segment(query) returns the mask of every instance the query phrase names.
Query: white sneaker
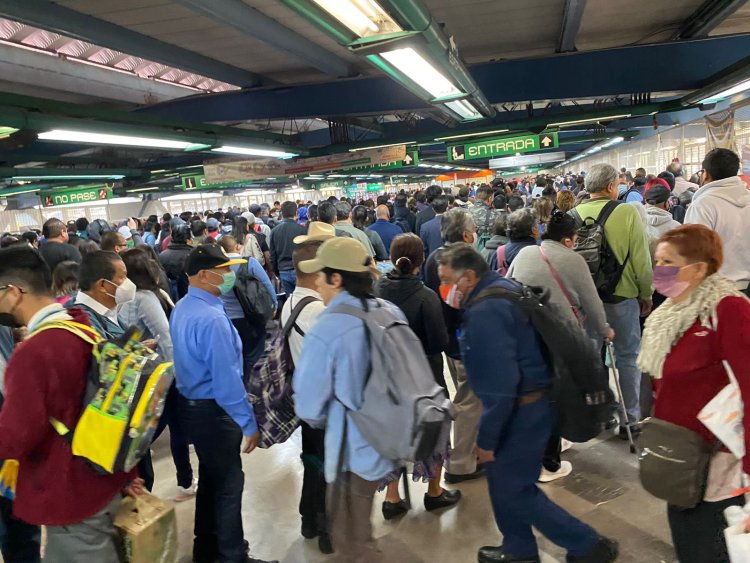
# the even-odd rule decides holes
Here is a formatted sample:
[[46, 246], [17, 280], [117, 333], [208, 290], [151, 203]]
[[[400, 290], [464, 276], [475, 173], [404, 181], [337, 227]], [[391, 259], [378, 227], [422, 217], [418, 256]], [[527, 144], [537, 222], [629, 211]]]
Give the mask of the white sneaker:
[[562, 440], [561, 438], [561, 453], [566, 451], [572, 448], [573, 444], [572, 442], [563, 438]]
[[197, 493], [198, 481], [195, 477], [192, 484], [189, 488], [185, 488], [178, 486], [178, 493], [174, 500], [176, 502], [183, 502], [192, 499]]
[[543, 468], [540, 475], [538, 479], [539, 482], [546, 483], [565, 477], [572, 472], [572, 464], [568, 461], [562, 461], [560, 467], [557, 471], [553, 472], [547, 470]]

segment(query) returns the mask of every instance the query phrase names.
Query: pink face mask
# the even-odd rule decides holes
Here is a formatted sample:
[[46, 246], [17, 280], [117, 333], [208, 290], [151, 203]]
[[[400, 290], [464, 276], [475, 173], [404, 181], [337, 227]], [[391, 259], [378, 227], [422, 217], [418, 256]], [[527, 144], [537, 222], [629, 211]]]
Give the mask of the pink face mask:
[[689, 287], [690, 283], [685, 281], [679, 281], [677, 277], [682, 268], [674, 266], [655, 266], [653, 274], [653, 284], [656, 290], [661, 294], [669, 298], [673, 298], [679, 296]]

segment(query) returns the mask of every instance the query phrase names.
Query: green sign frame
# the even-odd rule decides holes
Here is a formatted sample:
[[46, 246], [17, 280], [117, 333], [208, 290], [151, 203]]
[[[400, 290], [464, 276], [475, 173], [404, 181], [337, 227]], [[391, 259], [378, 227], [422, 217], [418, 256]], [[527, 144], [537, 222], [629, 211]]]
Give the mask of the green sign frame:
[[475, 141], [458, 145], [452, 145], [447, 148], [448, 162], [460, 162], [466, 160], [489, 158], [497, 156], [505, 156], [560, 147], [557, 132], [549, 133], [509, 136]]
[[112, 188], [104, 185], [98, 185], [96, 186], [81, 186], [74, 188], [46, 191], [40, 191], [39, 196], [41, 200], [43, 207], [51, 207], [63, 205], [85, 203], [95, 201], [105, 201], [112, 198], [113, 195]]

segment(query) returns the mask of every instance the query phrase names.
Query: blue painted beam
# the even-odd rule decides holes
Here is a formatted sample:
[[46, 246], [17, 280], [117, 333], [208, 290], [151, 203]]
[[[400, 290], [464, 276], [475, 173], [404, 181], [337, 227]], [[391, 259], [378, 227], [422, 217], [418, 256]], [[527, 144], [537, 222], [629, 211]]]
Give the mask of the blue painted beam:
[[[702, 86], [707, 78], [739, 61], [750, 52], [750, 34], [737, 35], [658, 44], [633, 46], [599, 51], [559, 54], [545, 57], [494, 62], [471, 66], [470, 72], [490, 102], [496, 104], [521, 100], [568, 99], [671, 90], [693, 90]], [[283, 119], [331, 116], [370, 115], [428, 110], [427, 104], [386, 77], [374, 77], [307, 85], [258, 89], [190, 97], [163, 103], [139, 111], [150, 115], [174, 118], [189, 118], [196, 121], [237, 121], [259, 119]]]
[[125, 53], [141, 57], [145, 59], [192, 72], [239, 86], [250, 87], [257, 86], [262, 83], [261, 77], [256, 74], [165, 42], [160, 41], [151, 37], [45, 0], [0, 0], [0, 16], [12, 20]]

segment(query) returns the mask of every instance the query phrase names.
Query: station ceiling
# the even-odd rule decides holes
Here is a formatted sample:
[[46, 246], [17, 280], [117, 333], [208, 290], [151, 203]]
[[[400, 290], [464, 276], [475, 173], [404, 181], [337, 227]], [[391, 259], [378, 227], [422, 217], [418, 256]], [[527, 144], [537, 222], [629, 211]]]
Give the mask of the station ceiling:
[[[39, 140], [36, 135], [52, 129], [93, 128], [115, 134], [185, 138], [207, 147], [237, 143], [310, 156], [381, 144], [415, 141], [424, 157], [437, 162], [447, 161], [446, 146], [436, 138], [509, 129], [509, 133], [557, 131], [563, 151], [569, 156], [609, 138], [649, 135], [649, 129], [680, 123], [712, 107], [686, 102], [685, 97], [722, 79], [731, 72], [740, 77], [750, 66], [750, 3], [746, 0], [673, 0], [669, 2], [589, 0], [379, 0], [379, 4], [406, 37], [389, 37], [395, 47], [425, 48], [438, 68], [457, 81], [481, 116], [466, 122], [445, 109], [446, 102], [427, 96], [372, 62], [373, 44], [353, 41], [322, 12], [320, 0], [31, 0], [0, 0], [0, 125], [20, 130], [0, 140], [0, 167], [142, 170], [142, 175], [124, 180], [137, 187], [148, 181], [150, 171], [197, 165], [217, 155], [198, 150], [108, 146]], [[373, 0], [340, 0], [341, 4], [357, 2], [374, 4]]]

